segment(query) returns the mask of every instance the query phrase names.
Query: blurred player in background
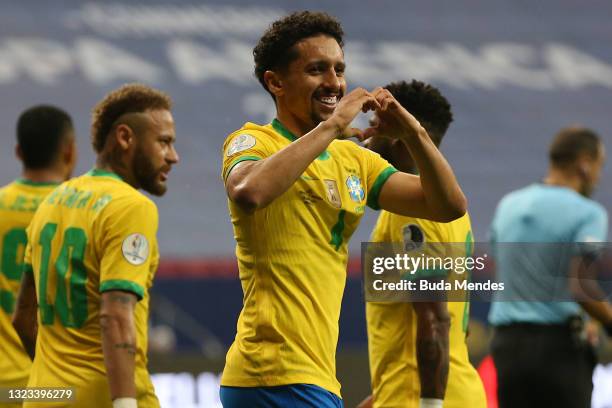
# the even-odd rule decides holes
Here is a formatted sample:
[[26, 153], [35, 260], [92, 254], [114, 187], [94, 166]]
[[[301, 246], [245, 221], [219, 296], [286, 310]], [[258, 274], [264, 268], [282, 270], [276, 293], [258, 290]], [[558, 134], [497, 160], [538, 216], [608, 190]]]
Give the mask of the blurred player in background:
[[[29, 108], [21, 114], [17, 122], [17, 138], [16, 155], [22, 163], [21, 178], [0, 189], [0, 327], [0, 387], [22, 388], [26, 386], [31, 365], [31, 361], [11, 323], [22, 274], [23, 256], [27, 243], [26, 228], [43, 198], [63, 181], [69, 178], [73, 170], [77, 158], [74, 130], [71, 118], [66, 112], [54, 106], [40, 105]], [[3, 408], [10, 405], [0, 404]]]
[[[582, 335], [581, 307], [598, 320], [612, 333], [612, 308], [608, 302], [585, 299], [574, 284], [559, 284], [559, 277], [585, 277], [581, 267], [592, 262], [594, 242], [606, 242], [608, 227], [608, 217], [605, 208], [589, 198], [598, 182], [605, 159], [605, 148], [599, 137], [591, 130], [584, 128], [567, 128], [560, 131], [553, 141], [549, 151], [549, 172], [543, 181], [510, 193], [503, 198], [497, 207], [491, 227], [491, 238], [494, 244], [495, 263], [498, 280], [505, 282], [505, 292], [495, 294], [494, 300], [505, 300], [492, 303], [489, 320], [496, 330], [491, 347], [497, 372], [499, 406], [503, 408], [526, 407], [554, 407], [559, 408], [590, 407], [593, 370], [596, 363], [593, 351]], [[541, 301], [550, 298], [550, 293], [558, 293], [557, 288], [565, 292], [557, 300], [579, 299], [575, 301]], [[584, 285], [596, 280], [588, 278], [570, 280]], [[549, 243], [577, 243], [571, 249]], [[534, 243], [528, 246], [503, 245], [503, 243]]]
[[[443, 302], [381, 303], [366, 302], [368, 340], [373, 396], [362, 403], [361, 407], [408, 408], [426, 407], [465, 408], [486, 408], [486, 399], [480, 378], [469, 360], [466, 342], [466, 332], [469, 319], [469, 302]], [[371, 237], [371, 242], [403, 242], [405, 247], [422, 247], [427, 243], [463, 243], [460, 248], [473, 248], [473, 240], [469, 214], [449, 223], [441, 223], [382, 211]], [[435, 145], [439, 146], [452, 119], [451, 106], [435, 87], [414, 80], [410, 83], [402, 82], [392, 83], [385, 87], [405, 109], [412, 113], [427, 131]], [[415, 173], [417, 168], [405, 144], [400, 141], [378, 136], [366, 140], [367, 147], [378, 153], [400, 171]], [[459, 245], [440, 245], [430, 250], [454, 252]], [[375, 125], [378, 120], [376, 114], [371, 122]], [[465, 253], [452, 256], [471, 256]]]
[[[379, 88], [372, 92], [357, 89], [347, 94], [344, 74], [343, 33], [339, 23], [325, 13], [298, 12], [273, 23], [254, 49], [256, 75], [262, 85], [274, 98], [278, 115], [271, 124], [260, 126], [250, 122], [228, 136], [223, 148], [223, 174], [237, 246], [236, 250], [244, 296], [236, 338], [228, 353], [221, 383], [221, 399], [225, 408], [248, 407], [342, 407], [335, 367], [339, 312], [345, 283], [348, 254], [347, 243], [365, 211], [365, 205], [410, 215], [446, 221], [458, 218], [465, 213], [465, 199], [451, 169], [416, 119], [398, 104], [388, 91]], [[397, 171], [378, 155], [351, 142], [336, 139], [356, 135], [368, 138], [381, 132], [393, 135], [409, 146], [422, 177]], [[348, 127], [357, 114], [372, 109], [378, 111], [379, 125], [362, 132]]]
[[[75, 387], [76, 399], [71, 407], [149, 408], [159, 406], [147, 369], [147, 324], [149, 300], [148, 294], [159, 259], [157, 241], [158, 215], [156, 205], [137, 189], [159, 196], [164, 195], [169, 171], [179, 160], [174, 146], [175, 132], [170, 98], [165, 94], [148, 86], [133, 84], [124, 86], [108, 94], [93, 110], [92, 139], [98, 160], [94, 169], [59, 186], [41, 204], [28, 230], [29, 244], [24, 261], [31, 266], [26, 272], [15, 319], [21, 335], [30, 344], [34, 344], [33, 327], [20, 324], [29, 321], [36, 305], [35, 290], [39, 297], [38, 335], [28, 387]], [[65, 403], [30, 403], [23, 407], [44, 407], [65, 406]]]

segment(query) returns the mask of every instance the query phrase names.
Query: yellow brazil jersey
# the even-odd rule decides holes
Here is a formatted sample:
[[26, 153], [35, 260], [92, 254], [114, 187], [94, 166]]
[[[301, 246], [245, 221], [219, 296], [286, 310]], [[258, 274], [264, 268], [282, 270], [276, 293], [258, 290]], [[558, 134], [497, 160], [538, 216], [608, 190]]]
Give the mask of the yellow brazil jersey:
[[[148, 294], [159, 259], [156, 236], [158, 224], [157, 208], [154, 203], [113, 173], [100, 170], [93, 170], [88, 173], [61, 184], [42, 202], [28, 229], [28, 244], [24, 261], [34, 275], [39, 306], [36, 352], [28, 384], [29, 387], [74, 387], [77, 397], [69, 407], [112, 407], [110, 391], [105, 371], [99, 320], [101, 293], [110, 290], [124, 290], [136, 294], [139, 300], [135, 308], [134, 321], [137, 334], [137, 345], [135, 378], [138, 396], [138, 406], [142, 408], [159, 407], [146, 367], [148, 300]], [[66, 404], [38, 403], [25, 403], [24, 407], [58, 407]]]
[[[377, 303], [367, 302], [366, 307], [370, 369], [375, 408], [418, 408], [420, 396], [420, 385], [417, 365], [416, 350], [417, 317], [410, 303]], [[465, 339], [469, 313], [469, 302], [450, 301], [448, 306], [451, 322], [449, 335], [450, 347], [449, 373], [444, 404], [444, 408], [486, 408], [486, 400], [483, 387], [477, 372], [470, 363]], [[382, 211], [379, 217], [371, 238], [372, 242], [404, 242], [409, 237], [420, 237], [421, 242], [456, 243], [465, 243], [466, 252], [470, 252], [473, 242], [469, 214], [449, 223], [439, 223], [427, 220], [401, 216]]]
[[[230, 200], [229, 209], [237, 244], [236, 253], [244, 296], [235, 340], [228, 352], [221, 382], [223, 386], [272, 386], [297, 383], [315, 384], [340, 396], [340, 385], [335, 376], [335, 354], [338, 336], [338, 320], [346, 277], [347, 243], [357, 226], [367, 205], [377, 209], [378, 195], [384, 183], [395, 169], [379, 156], [349, 141], [336, 140], [315, 160], [289, 189], [266, 207], [248, 215]], [[223, 150], [223, 178], [227, 177], [233, 166], [242, 161], [263, 159], [289, 145], [296, 138], [275, 119], [271, 124], [264, 126], [248, 123], [226, 138]]]
[[40, 203], [48, 193], [56, 187], [59, 183], [44, 183], [34, 182], [24, 179], [19, 179], [0, 189], [0, 338], [0, 387], [25, 387], [28, 379], [31, 363], [30, 359], [23, 348], [22, 344], [12, 325], [12, 316], [14, 312], [22, 274], [24, 253], [27, 243], [26, 229]]

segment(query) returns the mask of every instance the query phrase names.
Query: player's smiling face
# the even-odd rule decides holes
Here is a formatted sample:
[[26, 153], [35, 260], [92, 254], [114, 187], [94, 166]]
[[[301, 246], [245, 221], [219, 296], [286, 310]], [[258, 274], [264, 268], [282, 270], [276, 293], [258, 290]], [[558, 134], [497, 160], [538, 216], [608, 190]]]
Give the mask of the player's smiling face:
[[156, 110], [147, 112], [147, 123], [138, 138], [138, 142], [134, 152], [132, 164], [133, 168], [132, 170], [138, 184], [141, 188], [150, 193], [158, 196], [162, 195], [166, 192], [168, 175], [171, 169], [172, 165], [178, 163], [179, 158], [174, 146], [176, 137], [174, 123], [172, 115], [168, 110]]
[[345, 67], [343, 50], [334, 38], [324, 35], [306, 38], [294, 45], [293, 50], [298, 55], [296, 59], [292, 61], [284, 72], [279, 73], [279, 78], [282, 83], [282, 88], [277, 97], [278, 110], [290, 114], [303, 130], [308, 131], [332, 115], [340, 99], [346, 91], [346, 84], [344, 76]]

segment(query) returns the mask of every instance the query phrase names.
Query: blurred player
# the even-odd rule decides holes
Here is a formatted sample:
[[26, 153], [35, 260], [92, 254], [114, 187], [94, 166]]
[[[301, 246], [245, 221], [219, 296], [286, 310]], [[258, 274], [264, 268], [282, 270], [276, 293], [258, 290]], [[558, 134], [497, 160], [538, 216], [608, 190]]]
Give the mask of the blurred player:
[[[366, 312], [373, 397], [363, 403], [361, 407], [408, 408], [426, 407], [465, 408], [486, 408], [486, 400], [480, 378], [469, 360], [465, 339], [469, 313], [469, 303], [453, 301], [448, 303], [441, 302], [387, 303], [366, 303]], [[403, 242], [405, 247], [421, 246], [425, 243], [465, 243], [461, 248], [474, 246], [469, 214], [449, 223], [441, 223], [393, 214], [382, 210], [371, 238], [371, 242]], [[385, 86], [404, 108], [412, 113], [425, 128], [435, 144], [439, 146], [452, 119], [450, 104], [435, 87], [414, 80], [410, 83], [400, 82]], [[413, 173], [417, 170], [407, 147], [399, 141], [375, 136], [367, 141], [367, 146], [387, 160], [398, 170]], [[455, 253], [457, 245], [436, 246], [433, 251], [447, 250]], [[471, 256], [467, 253], [455, 256]]]
[[[494, 250], [497, 278], [505, 283], [505, 292], [496, 294], [491, 306], [489, 322], [496, 327], [491, 349], [497, 371], [499, 407], [504, 408], [549, 406], [558, 408], [591, 407], [592, 379], [596, 360], [593, 351], [581, 332], [581, 308], [603, 324], [612, 336], [612, 306], [606, 301], [589, 300], [580, 294], [583, 288], [576, 291], [576, 284], [592, 286], [594, 278], [564, 280], [570, 277], [585, 277], [579, 265], [592, 263], [598, 243], [606, 242], [608, 229], [608, 216], [604, 207], [589, 198], [598, 183], [605, 160], [605, 147], [598, 135], [588, 128], [570, 127], [560, 131], [552, 142], [549, 152], [549, 171], [544, 180], [508, 194], [498, 204], [491, 227], [492, 243], [533, 243], [529, 245], [496, 245]], [[566, 246], [573, 243], [571, 252]]]
[[[22, 274], [24, 252], [27, 242], [26, 229], [39, 204], [47, 194], [63, 181], [69, 178], [76, 162], [76, 148], [74, 130], [71, 118], [66, 112], [54, 106], [40, 105], [29, 108], [20, 115], [17, 124], [17, 140], [16, 155], [22, 163], [22, 177], [0, 189], [0, 304], [0, 387], [22, 388], [26, 386], [30, 369], [31, 361], [11, 323]], [[11, 405], [0, 404], [3, 408]]]
[[[174, 147], [175, 131], [169, 96], [154, 89], [141, 85], [125, 85], [107, 95], [93, 110], [92, 139], [97, 156], [96, 167], [87, 173], [62, 184], [49, 195], [40, 206], [28, 230], [29, 244], [24, 261], [32, 266], [24, 274], [24, 281], [15, 323], [28, 344], [34, 344], [32, 327], [27, 325], [35, 307], [34, 290], [38, 295], [38, 335], [35, 355], [28, 387], [75, 387], [76, 399], [71, 407], [149, 408], [159, 406], [147, 369], [147, 323], [150, 288], [159, 258], [156, 236], [159, 216], [155, 204], [137, 190], [142, 189], [154, 195], [164, 195], [169, 171], [179, 160]], [[24, 407], [53, 407], [63, 404], [29, 402]]]
[[[449, 166], [418, 122], [385, 90], [379, 88], [371, 93], [361, 88], [346, 94], [341, 27], [335, 19], [323, 13], [299, 12], [274, 22], [254, 49], [256, 76], [275, 101], [278, 117], [264, 126], [248, 123], [227, 137], [223, 150], [223, 177], [229, 199], [229, 208], [237, 244], [236, 250], [244, 296], [236, 338], [228, 353], [221, 383], [221, 399], [225, 408], [247, 407], [342, 407], [335, 367], [339, 312], [346, 278], [347, 244], [367, 206], [449, 222], [465, 213], [465, 199]], [[381, 131], [403, 140], [413, 152], [422, 178], [397, 171], [377, 155], [349, 141], [335, 140], [350, 135], [373, 136]], [[375, 108], [380, 118], [379, 126], [363, 132], [347, 128], [358, 113]]]

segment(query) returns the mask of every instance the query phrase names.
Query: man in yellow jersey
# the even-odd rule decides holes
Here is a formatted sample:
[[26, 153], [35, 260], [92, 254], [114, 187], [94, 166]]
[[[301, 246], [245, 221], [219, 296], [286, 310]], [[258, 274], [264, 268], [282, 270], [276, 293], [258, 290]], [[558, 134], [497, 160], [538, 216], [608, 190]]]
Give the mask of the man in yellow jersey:
[[[54, 106], [40, 105], [29, 108], [20, 115], [17, 122], [17, 140], [16, 155], [22, 163], [22, 174], [20, 178], [0, 189], [0, 380], [0, 387], [23, 388], [27, 385], [31, 361], [11, 323], [22, 274], [23, 256], [27, 243], [26, 229], [39, 204], [48, 193], [63, 181], [69, 178], [76, 162], [76, 148], [74, 130], [71, 118], [66, 112]], [[16, 407], [22, 404], [16, 404], [0, 403], [0, 407]]]
[[[142, 189], [154, 195], [164, 195], [169, 171], [179, 160], [174, 147], [175, 132], [170, 99], [166, 94], [144, 85], [130, 84], [109, 93], [93, 110], [92, 139], [98, 160], [94, 169], [59, 186], [41, 204], [28, 229], [29, 242], [24, 263], [32, 265], [24, 274], [19, 309], [14, 321], [22, 336], [34, 343], [32, 325], [24, 324], [35, 309], [35, 292], [38, 298], [38, 336], [28, 387], [72, 387], [76, 393], [71, 407], [89, 407], [140, 408], [159, 407], [147, 369], [147, 323], [149, 300], [148, 294], [159, 259], [156, 236], [159, 216], [155, 204], [137, 189]], [[23, 407], [63, 407], [68, 403], [26, 402]]]
[[[467, 408], [486, 408], [486, 400], [481, 380], [470, 362], [465, 341], [467, 325], [469, 318], [469, 302], [443, 302], [381, 303], [367, 302], [366, 307], [370, 365], [373, 395], [359, 407], [410, 408], [424, 407]], [[473, 242], [469, 214], [449, 223], [440, 223], [413, 217], [406, 217], [382, 211], [371, 237], [371, 242], [386, 242], [403, 243], [403, 247], [421, 246], [425, 243], [466, 243], [462, 245], [435, 246], [431, 251], [438, 252], [445, 249], [455, 256], [470, 256], [471, 254], [455, 254], [458, 248], [471, 252]], [[450, 104], [435, 87], [414, 80], [410, 83], [404, 82], [392, 83], [386, 87], [405, 109], [409, 110], [425, 128], [435, 144], [439, 145], [452, 119]], [[412, 173], [417, 170], [414, 161], [405, 145], [381, 136], [367, 140], [368, 147], [386, 159], [399, 170]]]
[[[237, 245], [236, 251], [244, 297], [235, 340], [228, 352], [221, 382], [221, 401], [225, 408], [248, 407], [342, 407], [335, 366], [340, 306], [346, 278], [347, 244], [367, 206], [447, 222], [465, 214], [465, 199], [450, 167], [416, 119], [398, 104], [389, 92], [379, 87], [371, 93], [360, 87], [347, 94], [344, 74], [343, 33], [338, 21], [324, 13], [297, 12], [277, 21], [266, 31], [254, 50], [256, 76], [275, 101], [278, 116], [267, 126], [248, 123], [228, 136], [223, 147], [223, 178], [229, 199], [229, 209]], [[338, 139], [354, 135], [366, 138], [382, 132], [392, 134], [406, 143], [413, 152], [421, 177], [397, 171], [378, 155], [352, 142]], [[358, 112], [375, 109], [381, 119], [378, 126], [362, 131], [348, 128]]]

